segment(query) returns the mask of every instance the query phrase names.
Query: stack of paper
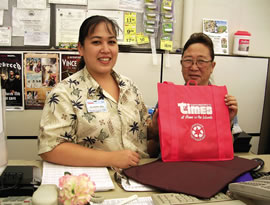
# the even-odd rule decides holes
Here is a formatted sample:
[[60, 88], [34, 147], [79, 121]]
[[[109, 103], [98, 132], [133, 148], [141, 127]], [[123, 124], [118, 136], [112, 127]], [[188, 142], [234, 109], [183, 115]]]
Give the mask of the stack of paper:
[[128, 182], [126, 179], [122, 178], [121, 180], [121, 184], [124, 190], [127, 191], [132, 191], [136, 192], [141, 191], [156, 191], [153, 187], [145, 185], [142, 184], [135, 181], [131, 179], [128, 179]]
[[42, 184], [54, 184], [58, 186], [59, 184], [59, 178], [63, 176], [65, 172], [69, 172], [73, 175], [79, 175], [83, 173], [87, 174], [90, 177], [91, 181], [95, 182], [96, 186], [96, 191], [105, 191], [110, 190], [115, 188], [112, 181], [107, 168], [105, 167], [78, 167], [64, 166], [50, 163], [46, 162], [43, 162], [43, 167]]
[[[151, 197], [138, 197], [137, 199], [128, 203], [125, 204], [132, 205], [154, 205], [154, 204]], [[118, 205], [124, 202], [126, 198], [119, 198], [115, 199], [109, 199], [103, 201], [105, 202], [101, 203], [90, 203], [93, 205]]]

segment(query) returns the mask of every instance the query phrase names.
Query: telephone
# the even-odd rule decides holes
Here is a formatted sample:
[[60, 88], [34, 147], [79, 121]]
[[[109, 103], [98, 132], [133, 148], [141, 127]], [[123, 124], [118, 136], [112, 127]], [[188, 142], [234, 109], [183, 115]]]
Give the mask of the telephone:
[[40, 186], [39, 187], [34, 193], [32, 197], [32, 205], [58, 205], [58, 187], [55, 185], [49, 184], [45, 184]]
[[270, 204], [270, 175], [266, 176], [264, 176], [259, 178], [252, 181], [243, 182], [237, 183], [233, 183], [229, 184], [229, 190], [235, 195], [236, 199], [238, 195], [241, 197], [245, 197], [251, 199], [257, 203], [255, 204], [266, 204], [264, 205]]

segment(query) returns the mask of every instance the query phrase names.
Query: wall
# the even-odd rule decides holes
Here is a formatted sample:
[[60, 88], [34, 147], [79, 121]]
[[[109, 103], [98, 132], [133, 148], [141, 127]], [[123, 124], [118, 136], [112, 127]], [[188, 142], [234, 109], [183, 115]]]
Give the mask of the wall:
[[[270, 14], [269, 10], [270, 6], [270, 0], [205, 0], [186, 0], [189, 1], [193, 1], [193, 7], [191, 10], [193, 14], [192, 17], [192, 22], [188, 22], [192, 25], [190, 33], [202, 31], [202, 18], [212, 18], [224, 20], [228, 20], [229, 34], [229, 46], [230, 54], [232, 54], [233, 42], [233, 34], [238, 30], [245, 30], [251, 33], [250, 49], [249, 54], [251, 56], [270, 56], [270, 23], [269, 25]], [[182, 45], [184, 45], [185, 41], [181, 41]]]

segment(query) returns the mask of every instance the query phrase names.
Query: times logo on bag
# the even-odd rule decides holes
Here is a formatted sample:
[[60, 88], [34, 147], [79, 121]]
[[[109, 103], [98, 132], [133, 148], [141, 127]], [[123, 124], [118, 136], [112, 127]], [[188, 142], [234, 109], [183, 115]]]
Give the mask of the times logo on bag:
[[191, 104], [182, 102], [177, 104], [180, 109], [181, 115], [182, 113], [181, 119], [213, 119], [213, 115], [212, 117], [213, 112], [212, 105], [210, 104]]
[[[212, 105], [210, 104], [192, 104], [181, 102], [183, 103], [178, 103], [177, 105], [179, 108], [181, 115], [181, 117], [180, 118], [184, 120], [193, 119], [213, 119], [213, 112]], [[195, 140], [196, 141], [202, 141], [206, 136], [205, 130], [203, 125], [198, 123], [196, 123], [191, 126], [190, 134], [191, 132], [191, 138]]]

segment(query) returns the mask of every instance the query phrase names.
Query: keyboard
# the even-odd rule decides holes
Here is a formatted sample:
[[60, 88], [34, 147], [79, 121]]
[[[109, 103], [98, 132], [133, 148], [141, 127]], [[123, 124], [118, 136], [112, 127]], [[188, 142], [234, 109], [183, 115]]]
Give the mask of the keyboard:
[[152, 198], [154, 205], [175, 205], [192, 204], [215, 205], [213, 204], [222, 205], [242, 205], [246, 204], [244, 203], [239, 200], [234, 200], [230, 198], [230, 197], [223, 193], [219, 193], [213, 197], [209, 199], [201, 199], [188, 195], [177, 193], [163, 193], [161, 194], [154, 194], [153, 193]]

